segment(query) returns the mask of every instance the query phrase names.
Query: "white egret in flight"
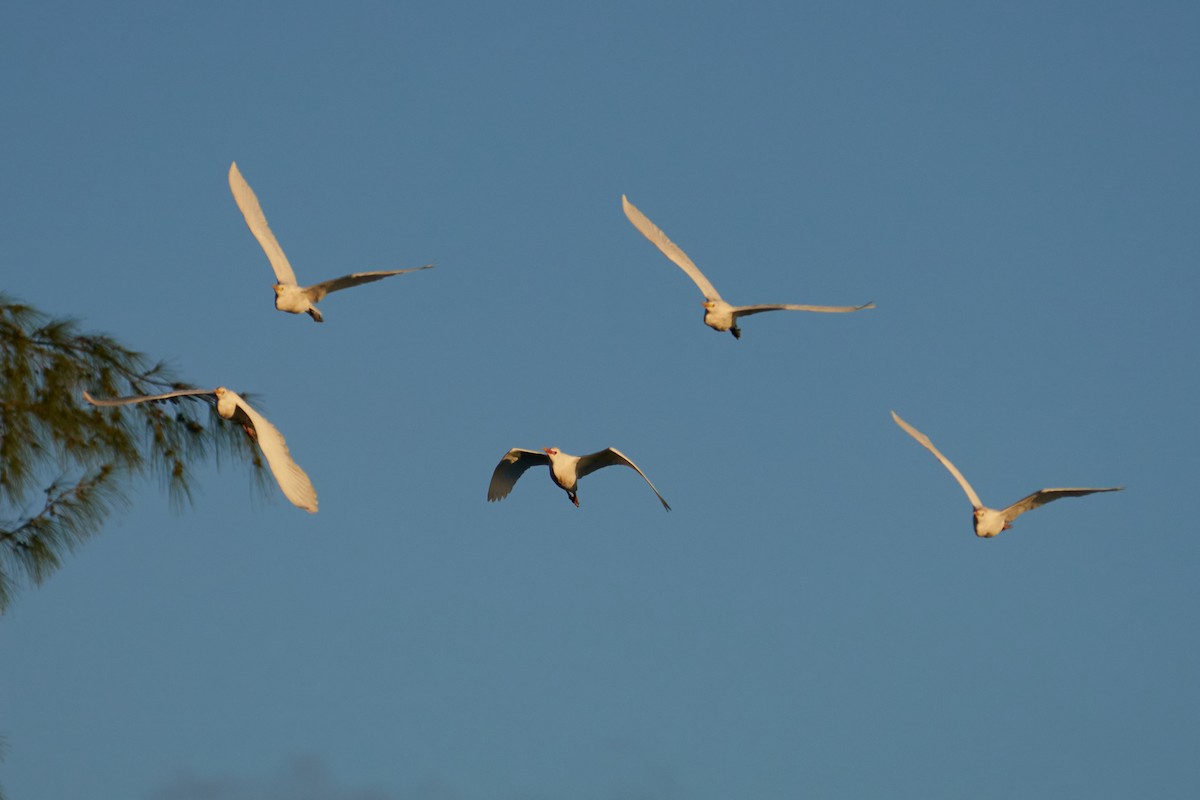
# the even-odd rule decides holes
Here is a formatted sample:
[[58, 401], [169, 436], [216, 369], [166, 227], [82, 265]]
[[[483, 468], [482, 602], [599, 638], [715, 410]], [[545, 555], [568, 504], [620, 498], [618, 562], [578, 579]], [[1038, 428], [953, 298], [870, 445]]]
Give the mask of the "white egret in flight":
[[488, 502], [501, 500], [508, 495], [519, 478], [529, 468], [536, 465], [549, 465], [552, 481], [567, 493], [570, 500], [578, 507], [577, 486], [579, 479], [601, 468], [617, 465], [629, 466], [642, 477], [654, 492], [666, 510], [670, 512], [670, 506], [642, 471], [621, 452], [613, 448], [582, 456], [570, 455], [550, 446], [540, 452], [514, 448], [503, 457], [495, 469], [488, 490]]
[[292, 458], [282, 434], [265, 418], [236, 393], [224, 387], [218, 387], [214, 390], [196, 389], [183, 389], [156, 395], [105, 399], [97, 399], [85, 391], [83, 395], [85, 400], [92, 405], [107, 407], [162, 400], [185, 396], [210, 396], [215, 399], [218, 415], [239, 423], [260, 448], [277, 483], [288, 500], [298, 507], [314, 514], [318, 511], [317, 495], [309, 477]]
[[954, 465], [934, 446], [929, 438], [911, 426], [893, 411], [892, 418], [901, 428], [932, 453], [953, 476], [965, 492], [974, 509], [974, 527], [977, 537], [990, 538], [1012, 527], [1011, 523], [1021, 514], [1050, 502], [1066, 497], [1077, 497], [1099, 492], [1119, 491], [1124, 487], [1094, 488], [1045, 488], [1033, 493], [1002, 510], [991, 509], [983, 505], [975, 491]]
[[768, 311], [783, 310], [840, 313], [874, 308], [875, 304], [871, 302], [858, 306], [827, 306], [784, 304], [734, 306], [723, 300], [715, 288], [684, 252], [622, 194], [624, 212], [633, 225], [665, 255], [685, 272], [697, 286], [704, 296], [704, 323], [717, 331], [730, 331], [735, 338], [740, 338], [741, 332], [736, 321], [741, 317]]
[[275, 292], [275, 307], [279, 310], [295, 314], [308, 313], [315, 322], [323, 322], [323, 316], [315, 306], [329, 293], [375, 281], [391, 276], [432, 268], [432, 264], [410, 269], [362, 272], [354, 273], [307, 287], [299, 286], [292, 268], [269, 226], [255, 194], [243, 177], [234, 161], [229, 172], [229, 183], [234, 198], [245, 219], [247, 225], [265, 252], [275, 274], [277, 282], [273, 287]]

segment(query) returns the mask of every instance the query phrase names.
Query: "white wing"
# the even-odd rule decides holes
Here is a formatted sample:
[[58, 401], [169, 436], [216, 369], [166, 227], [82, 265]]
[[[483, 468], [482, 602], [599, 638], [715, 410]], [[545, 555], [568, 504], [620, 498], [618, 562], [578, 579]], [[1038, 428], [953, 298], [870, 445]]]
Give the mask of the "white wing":
[[629, 467], [636, 471], [646, 482], [654, 492], [666, 510], [670, 512], [670, 506], [642, 471], [634, 463], [618, 450], [610, 447], [602, 451], [586, 455], [580, 457], [577, 467], [577, 476], [581, 478], [597, 470], [608, 466], [621, 465]]
[[489, 485], [487, 498], [489, 502], [501, 500], [509, 495], [516, 482], [526, 470], [533, 466], [549, 464], [550, 460], [546, 453], [514, 448], [509, 451], [500, 461], [495, 469]]
[[967, 495], [974, 508], [978, 509], [983, 507], [979, 498], [971, 486], [958, 470], [932, 443], [928, 437], [918, 431], [898, 416], [893, 410], [892, 415], [895, 422], [911, 436], [930, 451], [956, 479]]
[[97, 406], [108, 407], [168, 399], [174, 397], [204, 395], [213, 395], [215, 391], [208, 389], [183, 389], [161, 394], [145, 396], [132, 396], [120, 398], [97, 399], [84, 390], [83, 396], [87, 403]]
[[1046, 488], [1038, 491], [1009, 506], [1001, 512], [1007, 522], [1011, 522], [1023, 513], [1058, 499], [1066, 497], [1077, 497], [1100, 492], [1120, 491], [1124, 487], [1111, 487], [1107, 488]]
[[634, 226], [664, 254], [689, 276], [708, 300], [721, 300], [720, 295], [704, 275], [681, 249], [669, 239], [663, 231], [656, 226], [626, 198], [623, 194], [622, 201], [625, 214]]
[[875, 308], [874, 301], [862, 305], [849, 307], [845, 306], [828, 306], [785, 304], [761, 305], [733, 307], [732, 312], [735, 318], [751, 315], [767, 311], [782, 310], [815, 312], [842, 313]]
[[296, 285], [295, 275], [285, 255], [270, 228], [256, 196], [241, 174], [235, 161], [229, 171], [229, 183], [234, 199], [242, 213], [247, 225], [268, 257], [278, 283]]
[[272, 473], [285, 496], [295, 505], [311, 513], [316, 513], [318, 509], [317, 496], [314, 488], [308, 476], [292, 458], [282, 434], [264, 417], [247, 404], [245, 400], [232, 391], [225, 390], [235, 401], [237, 406], [249, 419], [256, 433], [256, 440], [267, 461]]
[[401, 270], [377, 271], [355, 273], [347, 275], [305, 288], [304, 291], [311, 302], [318, 302], [329, 293], [375, 281], [388, 277], [432, 268], [434, 264], [428, 264], [421, 267]]
[[[119, 398], [103, 399], [95, 398], [86, 391], [82, 392], [84, 399], [89, 403], [96, 406], [109, 407], [170, 399], [183, 396], [202, 396], [216, 404], [220, 414], [220, 406], [218, 398], [220, 390], [190, 389], [183, 389], [166, 393], [146, 396], [131, 396]], [[236, 407], [233, 420], [239, 424], [254, 426], [253, 422], [240, 407]], [[224, 389], [225, 393], [234, 394], [227, 389]]]

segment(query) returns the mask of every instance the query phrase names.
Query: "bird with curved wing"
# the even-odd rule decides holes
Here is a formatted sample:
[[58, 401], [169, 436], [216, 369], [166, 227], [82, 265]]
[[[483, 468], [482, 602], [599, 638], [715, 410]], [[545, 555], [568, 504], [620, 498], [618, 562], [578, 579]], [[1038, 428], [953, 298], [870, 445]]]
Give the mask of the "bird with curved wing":
[[317, 513], [318, 507], [316, 491], [306, 473], [292, 458], [283, 436], [269, 421], [254, 409], [238, 394], [224, 387], [218, 387], [214, 390], [196, 389], [183, 389], [161, 394], [105, 399], [97, 399], [85, 391], [82, 396], [89, 403], [96, 406], [109, 407], [164, 400], [186, 396], [208, 396], [214, 399], [218, 414], [241, 425], [260, 448], [277, 483], [285, 496], [293, 504], [311, 513]]
[[540, 452], [514, 448], [503, 457], [495, 469], [488, 488], [488, 501], [498, 501], [508, 496], [517, 481], [526, 470], [537, 465], [549, 465], [552, 481], [567, 493], [569, 499], [578, 507], [577, 487], [579, 479], [599, 469], [610, 466], [626, 466], [637, 472], [652, 489], [666, 510], [670, 512], [670, 506], [642, 471], [634, 463], [618, 450], [611, 448], [583, 456], [576, 456], [564, 453], [552, 446]]
[[876, 307], [872, 301], [858, 306], [826, 306], [787, 304], [778, 304], [743, 306], [734, 306], [723, 300], [713, 285], [684, 252], [622, 194], [622, 203], [625, 214], [636, 229], [640, 232], [685, 273], [697, 286], [704, 296], [704, 323], [717, 331], [728, 331], [736, 338], [740, 338], [741, 332], [737, 324], [738, 318], [768, 311], [782, 310], [837, 313], [852, 312]]
[[233, 162], [229, 171], [229, 183], [234, 198], [249, 228], [266, 254], [277, 279], [274, 285], [276, 309], [290, 313], [308, 313], [315, 322], [323, 322], [323, 317], [316, 305], [329, 293], [394, 276], [432, 268], [432, 263], [417, 268], [354, 273], [307, 287], [299, 286], [289, 262], [269, 226], [255, 194]]
[[974, 509], [974, 527], [977, 537], [990, 538], [1012, 527], [1011, 523], [1021, 514], [1050, 502], [1066, 497], [1078, 497], [1095, 493], [1119, 491], [1124, 487], [1092, 488], [1045, 488], [1033, 493], [1002, 510], [991, 509], [983, 505], [975, 491], [957, 468], [936, 448], [928, 437], [913, 427], [892, 411], [892, 419], [914, 439], [931, 452], [954, 477], [966, 494]]

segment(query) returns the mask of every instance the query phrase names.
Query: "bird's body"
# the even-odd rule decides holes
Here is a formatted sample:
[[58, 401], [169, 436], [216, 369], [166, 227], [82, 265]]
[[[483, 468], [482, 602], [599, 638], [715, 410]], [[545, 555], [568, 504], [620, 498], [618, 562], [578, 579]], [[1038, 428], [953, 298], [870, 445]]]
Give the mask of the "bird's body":
[[274, 305], [277, 310], [297, 314], [307, 313], [317, 322], [323, 321], [323, 317], [307, 293], [306, 288], [293, 284], [274, 284], [273, 289], [275, 293]]
[[552, 479], [556, 485], [563, 489], [578, 507], [577, 491], [579, 474], [579, 457], [559, 452], [552, 449], [549, 453], [549, 466]]
[[306, 313], [316, 322], [323, 322], [323, 317], [316, 304], [331, 292], [379, 280], [387, 277], [432, 268], [432, 264], [410, 269], [375, 271], [354, 273], [310, 286], [299, 286], [289, 262], [269, 226], [256, 196], [234, 162], [229, 170], [229, 183], [234, 199], [242, 213], [248, 227], [266, 254], [278, 281], [273, 286], [275, 294], [275, 307], [281, 311], [297, 314]]
[[214, 400], [218, 414], [223, 418], [237, 422], [256, 443], [266, 459], [273, 476], [287, 499], [295, 505], [311, 513], [318, 511], [317, 495], [309, 477], [292, 458], [282, 434], [238, 394], [224, 387], [218, 387], [214, 390], [196, 389], [184, 389], [156, 395], [106, 399], [97, 399], [84, 391], [84, 399], [92, 405], [111, 407], [188, 396], [208, 396]]
[[1012, 527], [1012, 523], [1019, 515], [1052, 501], [1066, 497], [1077, 497], [1095, 493], [1119, 491], [1124, 487], [1090, 488], [1045, 488], [1031, 494], [1004, 509], [993, 509], [984, 505], [977, 494], [961, 473], [932, 443], [929, 438], [902, 419], [893, 410], [892, 415], [894, 421], [913, 438], [932, 453], [957, 481], [966, 494], [973, 507], [973, 522], [975, 533], [979, 538], [991, 538]]
[[706, 325], [719, 332], [730, 331], [736, 338], [740, 338], [740, 330], [737, 326], [736, 308], [722, 300], [706, 300], [703, 306], [705, 310], [703, 320]]
[[500, 501], [509, 494], [518, 479], [530, 467], [543, 464], [548, 465], [552, 481], [567, 493], [569, 499], [578, 507], [577, 487], [579, 479], [600, 468], [617, 465], [630, 467], [642, 477], [654, 492], [665, 509], [669, 511], [670, 507], [662, 496], [641, 470], [617, 449], [611, 448], [583, 456], [570, 455], [552, 447], [537, 451], [514, 448], [503, 457], [495, 469], [488, 489], [488, 501]]
[[743, 306], [735, 306], [723, 300], [713, 285], [684, 252], [622, 194], [623, 209], [627, 217], [634, 226], [696, 284], [704, 296], [704, 323], [715, 330], [722, 332], [728, 331], [736, 338], [740, 338], [741, 332], [737, 324], [738, 318], [768, 311], [783, 310], [835, 313], [846, 313], [875, 307], [873, 301], [857, 306], [824, 306], [789, 304], [774, 304]]
[[1011, 528], [1011, 524], [1006, 518], [1004, 511], [984, 507], [973, 510], [973, 525], [976, 536], [980, 538], [991, 538], [1003, 531]]

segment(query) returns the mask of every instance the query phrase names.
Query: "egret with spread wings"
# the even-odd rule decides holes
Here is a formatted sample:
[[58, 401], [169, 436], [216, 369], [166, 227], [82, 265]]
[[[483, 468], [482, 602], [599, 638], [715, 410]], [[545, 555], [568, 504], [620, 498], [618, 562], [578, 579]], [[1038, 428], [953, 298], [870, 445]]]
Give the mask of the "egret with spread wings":
[[315, 322], [323, 322], [323, 316], [315, 306], [329, 293], [375, 281], [391, 276], [432, 268], [432, 264], [410, 269], [362, 272], [354, 273], [307, 287], [299, 286], [289, 262], [269, 226], [255, 194], [243, 177], [234, 161], [229, 172], [229, 183], [234, 198], [249, 228], [267, 255], [277, 280], [273, 287], [275, 292], [275, 307], [279, 310], [291, 313], [308, 313]]
[[1100, 492], [1120, 491], [1123, 487], [1096, 488], [1045, 488], [1033, 493], [1002, 510], [991, 509], [983, 505], [975, 491], [959, 471], [933, 444], [929, 438], [902, 419], [893, 410], [892, 418], [901, 428], [932, 453], [953, 476], [965, 492], [974, 509], [974, 527], [977, 537], [990, 538], [1011, 527], [1011, 523], [1021, 514], [1050, 502], [1066, 497], [1078, 497]]
[[670, 512], [670, 506], [642, 471], [621, 452], [613, 448], [582, 456], [569, 455], [553, 447], [544, 448], [541, 452], [514, 448], [503, 457], [495, 469], [488, 490], [488, 502], [501, 500], [509, 494], [520, 477], [529, 467], [548, 464], [553, 482], [564, 490], [572, 502], [578, 507], [577, 486], [579, 479], [601, 468], [617, 465], [626, 466], [636, 471], [652, 489], [666, 510]]
[[198, 389], [184, 389], [156, 395], [103, 399], [95, 398], [85, 391], [83, 395], [85, 400], [92, 405], [108, 407], [163, 400], [187, 396], [200, 396], [215, 401], [218, 414], [222, 417], [239, 423], [259, 446], [277, 483], [288, 500], [298, 507], [314, 514], [318, 511], [317, 495], [309, 477], [292, 458], [282, 434], [265, 418], [236, 393], [223, 387], [212, 390]]
[[717, 331], [730, 331], [735, 338], [740, 338], [741, 332], [736, 321], [741, 317], [768, 311], [783, 310], [838, 313], [851, 312], [876, 307], [872, 301], [856, 307], [785, 304], [734, 306], [723, 300], [711, 283], [684, 252], [622, 194], [622, 201], [625, 214], [634, 226], [665, 255], [689, 276], [704, 295], [704, 323]]

